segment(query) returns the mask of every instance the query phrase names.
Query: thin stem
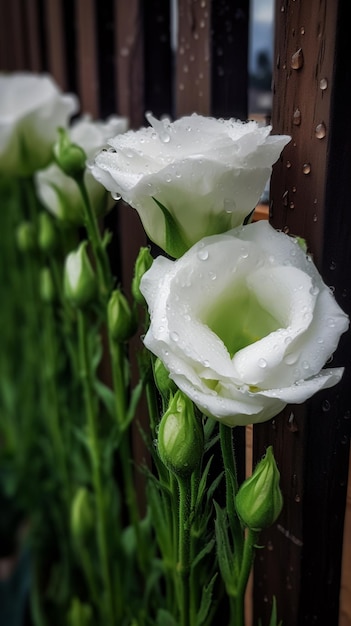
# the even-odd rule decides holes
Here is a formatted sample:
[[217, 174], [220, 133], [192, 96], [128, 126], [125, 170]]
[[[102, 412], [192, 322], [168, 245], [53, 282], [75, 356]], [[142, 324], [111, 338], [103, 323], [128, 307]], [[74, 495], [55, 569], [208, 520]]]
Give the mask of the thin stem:
[[236, 594], [230, 597], [230, 605], [231, 619], [230, 624], [235, 624], [235, 626], [245, 626], [245, 609], [244, 605], [246, 589], [253, 562], [255, 545], [259, 534], [257, 531], [249, 529], [246, 537], [244, 543], [243, 557], [242, 559], [238, 581]]
[[226, 498], [226, 507], [228, 514], [229, 521], [232, 532], [234, 547], [234, 565], [238, 575], [239, 569], [242, 557], [244, 537], [242, 527], [236, 511], [235, 502], [235, 496], [238, 490], [238, 484], [236, 462], [233, 445], [232, 428], [220, 423], [219, 427], [220, 437], [220, 442], [224, 468], [225, 470]]
[[[85, 406], [87, 418], [88, 436], [88, 442], [92, 468], [92, 477], [96, 500], [97, 528], [97, 542], [101, 564], [102, 574], [105, 589], [102, 598], [105, 605], [105, 612], [108, 626], [114, 626], [115, 622], [115, 615], [112, 591], [111, 575], [109, 566], [108, 553], [108, 543], [106, 533], [106, 527], [105, 508], [101, 467], [100, 449], [97, 430], [97, 420], [93, 381], [93, 377], [87, 339], [86, 321], [83, 312], [79, 310], [78, 316], [79, 347], [81, 370], [81, 376], [83, 387]], [[117, 594], [117, 598], [120, 599], [120, 594]]]
[[191, 535], [190, 528], [191, 496], [191, 479], [177, 477], [179, 489], [179, 512], [178, 535], [178, 556], [177, 571], [179, 583], [180, 617], [180, 626], [190, 626], [190, 542]]
[[84, 176], [82, 175], [75, 179], [81, 194], [84, 206], [86, 227], [90, 241], [92, 245], [97, 265], [97, 271], [100, 285], [104, 296], [108, 296], [112, 281], [108, 257], [102, 241], [98, 224], [95, 213], [91, 205], [90, 199], [84, 182]]

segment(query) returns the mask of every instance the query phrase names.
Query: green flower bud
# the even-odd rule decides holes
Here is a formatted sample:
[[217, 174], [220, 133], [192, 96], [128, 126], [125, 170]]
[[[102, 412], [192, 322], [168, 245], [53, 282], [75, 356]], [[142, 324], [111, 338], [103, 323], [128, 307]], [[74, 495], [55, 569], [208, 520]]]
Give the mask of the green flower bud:
[[29, 221], [25, 221], [20, 223], [16, 231], [16, 240], [18, 248], [20, 251], [25, 253], [32, 252], [36, 249], [36, 230], [33, 224]]
[[83, 241], [76, 251], [70, 253], [66, 258], [64, 272], [64, 293], [66, 298], [74, 305], [78, 307], [86, 306], [94, 297], [96, 292], [96, 279], [87, 252], [87, 241]]
[[46, 267], [41, 270], [40, 275], [40, 294], [42, 301], [48, 303], [52, 303], [55, 299], [55, 289], [54, 284], [51, 273], [49, 268]]
[[162, 361], [158, 358], [156, 358], [154, 366], [154, 375], [156, 384], [158, 389], [162, 396], [167, 398], [171, 392], [172, 394], [176, 392], [177, 388], [174, 382], [169, 378], [169, 372]]
[[131, 309], [127, 300], [120, 290], [116, 289], [111, 295], [108, 305], [107, 311], [108, 317], [108, 327], [112, 338], [118, 343], [122, 343], [128, 340], [134, 333], [136, 329], [136, 320], [132, 313]]
[[77, 491], [73, 499], [71, 507], [71, 530], [73, 538], [78, 542], [83, 541], [86, 539], [94, 528], [94, 515], [92, 499], [91, 495], [85, 487], [80, 487]]
[[68, 615], [68, 626], [93, 626], [93, 612], [91, 606], [86, 603], [83, 603], [78, 597], [74, 597], [71, 602], [71, 603]]
[[55, 247], [56, 243], [56, 235], [55, 228], [53, 222], [51, 218], [47, 212], [42, 212], [39, 216], [39, 233], [38, 238], [39, 248], [44, 252], [48, 253], [52, 251]]
[[158, 451], [161, 459], [168, 469], [176, 475], [183, 478], [190, 476], [199, 465], [202, 458], [204, 446], [204, 436], [202, 424], [195, 415], [192, 401], [179, 390], [178, 390], [170, 402], [168, 410], [163, 416], [159, 425], [158, 438]]
[[153, 261], [150, 251], [148, 247], [142, 247], [140, 250], [134, 266], [134, 275], [131, 288], [133, 296], [135, 300], [138, 304], [145, 305], [145, 301], [144, 297], [140, 291], [140, 284], [142, 277], [146, 271], [150, 269]]
[[55, 144], [53, 149], [55, 161], [65, 174], [73, 178], [80, 176], [84, 173], [86, 165], [87, 157], [85, 152], [81, 147], [76, 144], [72, 143], [70, 138], [66, 130], [62, 128], [58, 128], [59, 138]]
[[236, 507], [238, 515], [245, 526], [253, 530], [258, 531], [268, 527], [274, 523], [282, 510], [283, 500], [279, 485], [280, 474], [274, 458], [272, 445], [267, 448], [266, 454], [256, 467], [251, 477], [245, 480], [240, 487], [236, 497]]

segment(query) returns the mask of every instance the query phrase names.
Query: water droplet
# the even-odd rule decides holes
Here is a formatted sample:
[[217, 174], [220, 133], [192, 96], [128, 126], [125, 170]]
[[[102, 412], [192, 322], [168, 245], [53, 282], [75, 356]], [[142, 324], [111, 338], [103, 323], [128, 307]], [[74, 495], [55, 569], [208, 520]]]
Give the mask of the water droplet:
[[283, 202], [283, 205], [286, 206], [288, 205], [288, 190], [284, 191], [282, 198]]
[[267, 550], [269, 551], [273, 551], [274, 549], [272, 542], [269, 540], [267, 543]]
[[308, 361], [303, 361], [301, 365], [302, 365], [302, 367], [305, 371], [309, 369], [310, 367], [310, 365]]
[[156, 132], [161, 142], [166, 143], [170, 142], [169, 120], [159, 120], [153, 116], [151, 112], [145, 112], [145, 116], [147, 120]]
[[170, 338], [175, 342], [178, 342], [179, 340], [179, 335], [176, 331], [172, 331], [170, 334]]
[[291, 62], [291, 68], [296, 70], [300, 69], [303, 66], [304, 60], [302, 48], [300, 48], [292, 55]]
[[315, 136], [319, 139], [323, 139], [326, 135], [326, 127], [324, 123], [325, 122], [322, 122], [318, 124], [315, 129]]
[[258, 366], [263, 369], [267, 367], [267, 362], [264, 358], [260, 358], [258, 361]]
[[198, 258], [203, 261], [208, 259], [209, 255], [208, 250], [206, 249], [200, 249], [197, 254]]
[[111, 195], [114, 200], [117, 201], [121, 199], [121, 195], [117, 193], [113, 192], [112, 191]]
[[300, 34], [303, 35], [305, 34], [305, 28], [302, 26], [300, 29]]
[[318, 220], [318, 218], [317, 214], [313, 214], [312, 220], [314, 221], [312, 222], [317, 222]]
[[295, 206], [294, 202], [291, 201], [289, 205], [289, 207], [292, 211], [295, 207]]
[[331, 317], [326, 320], [327, 327], [331, 328], [335, 327], [335, 319]]
[[299, 108], [296, 108], [296, 109], [293, 114], [293, 124], [299, 126], [301, 123], [301, 112]]
[[291, 353], [293, 354], [287, 354], [284, 358], [283, 360], [285, 364], [289, 365], [293, 365], [297, 360], [297, 354]]
[[303, 173], [306, 175], [310, 174], [311, 170], [311, 166], [310, 163], [304, 163], [303, 166]]
[[322, 410], [325, 412], [329, 411], [331, 407], [331, 405], [329, 401], [328, 400], [324, 400], [322, 403]]
[[330, 270], [335, 270], [337, 265], [335, 261], [331, 261], [330, 266]]
[[325, 77], [320, 80], [319, 86], [322, 91], [326, 90], [328, 86], [328, 81]]
[[299, 429], [295, 419], [294, 413], [292, 412], [291, 412], [288, 419], [288, 429], [292, 432], [297, 432]]
[[312, 286], [309, 291], [310, 291], [310, 294], [314, 296], [318, 295], [319, 291], [320, 291], [319, 287], [315, 286]]
[[292, 192], [295, 193], [296, 193], [297, 189], [296, 186], [293, 186], [292, 188]]
[[209, 272], [209, 276], [211, 280], [216, 280], [216, 273], [212, 272]]
[[301, 497], [297, 494], [295, 496], [295, 502], [298, 503], [301, 501]]
[[291, 168], [291, 164], [292, 165], [290, 161], [289, 160], [286, 162], [286, 166], [288, 169]]
[[289, 234], [290, 230], [291, 229], [287, 226], [284, 226], [283, 231], [285, 234]]

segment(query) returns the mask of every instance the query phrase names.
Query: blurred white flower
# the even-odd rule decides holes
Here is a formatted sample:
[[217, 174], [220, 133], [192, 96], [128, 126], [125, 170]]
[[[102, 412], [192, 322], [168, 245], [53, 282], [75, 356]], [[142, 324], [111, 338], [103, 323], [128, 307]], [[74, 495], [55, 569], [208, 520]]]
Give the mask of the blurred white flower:
[[[64, 173], [54, 162], [46, 169], [36, 173], [36, 185], [39, 198], [45, 207], [58, 218], [62, 220], [80, 224], [83, 222], [84, 210], [80, 192], [75, 181]], [[127, 130], [127, 119], [120, 117], [111, 117], [104, 121], [92, 121], [89, 116], [84, 116], [74, 122], [68, 132], [72, 142], [80, 146], [84, 151], [88, 159], [94, 158], [98, 151], [102, 149], [110, 137]], [[93, 176], [87, 167], [84, 175], [84, 179], [92, 207], [97, 215], [103, 214], [113, 207], [114, 201], [111, 195], [105, 189]]]
[[0, 74], [0, 172], [5, 175], [19, 177], [31, 176], [36, 170], [46, 167], [52, 159], [52, 147], [55, 140], [58, 126], [66, 127], [72, 115], [77, 112], [79, 106], [77, 96], [69, 94], [63, 94], [50, 76], [44, 74], [40, 75], [27, 72], [16, 72], [8, 74]]

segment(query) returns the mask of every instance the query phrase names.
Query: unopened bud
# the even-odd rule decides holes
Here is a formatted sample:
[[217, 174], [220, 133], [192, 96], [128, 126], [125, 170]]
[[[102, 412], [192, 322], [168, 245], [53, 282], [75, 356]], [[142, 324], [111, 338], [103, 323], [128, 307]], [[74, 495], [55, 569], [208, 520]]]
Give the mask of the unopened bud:
[[19, 224], [16, 231], [16, 240], [18, 248], [20, 251], [25, 253], [32, 252], [36, 249], [36, 231], [34, 225], [28, 221], [24, 221]]
[[108, 312], [108, 327], [112, 338], [118, 343], [122, 343], [128, 340], [134, 333], [136, 329], [136, 322], [128, 302], [126, 298], [120, 290], [116, 289], [111, 295], [108, 305], [107, 314]]
[[71, 602], [70, 608], [68, 614], [68, 626], [93, 626], [93, 614], [92, 607], [88, 604], [81, 601], [78, 597], [74, 597]]
[[55, 289], [53, 280], [50, 269], [46, 267], [41, 270], [40, 275], [40, 284], [39, 282], [40, 290], [40, 296], [43, 302], [52, 303], [55, 299]]
[[87, 245], [87, 241], [83, 241], [76, 251], [70, 253], [66, 258], [64, 272], [64, 293], [66, 298], [74, 305], [78, 307], [86, 306], [94, 297], [96, 293], [96, 279], [86, 249]]
[[184, 478], [191, 475], [196, 468], [200, 465], [204, 448], [204, 435], [201, 421], [195, 416], [194, 407], [192, 401], [179, 390], [178, 390], [170, 402], [168, 409], [160, 421], [158, 435], [158, 451], [161, 459], [168, 469], [176, 475]]
[[145, 304], [145, 300], [140, 290], [140, 283], [144, 273], [150, 269], [153, 261], [150, 251], [148, 247], [142, 247], [140, 250], [134, 266], [134, 274], [131, 287], [133, 296], [136, 302], [143, 305]]
[[58, 128], [59, 138], [55, 144], [53, 149], [55, 161], [64, 173], [69, 176], [74, 178], [83, 174], [85, 170], [87, 157], [86, 154], [82, 148], [76, 144], [72, 143], [66, 130], [62, 128]]
[[56, 243], [56, 234], [54, 225], [52, 219], [47, 212], [43, 211], [39, 216], [39, 233], [38, 238], [39, 248], [44, 252], [48, 253], [52, 251], [55, 247]]
[[274, 458], [272, 446], [267, 447], [266, 454], [256, 467], [251, 477], [245, 480], [240, 487], [235, 499], [237, 512], [245, 527], [249, 528], [256, 531], [269, 527], [276, 521], [282, 509], [283, 503], [283, 499], [279, 485], [280, 475]]
[[77, 491], [73, 499], [71, 509], [71, 529], [72, 535], [76, 541], [80, 542], [86, 539], [94, 528], [94, 513], [91, 495], [85, 487], [80, 487]]

